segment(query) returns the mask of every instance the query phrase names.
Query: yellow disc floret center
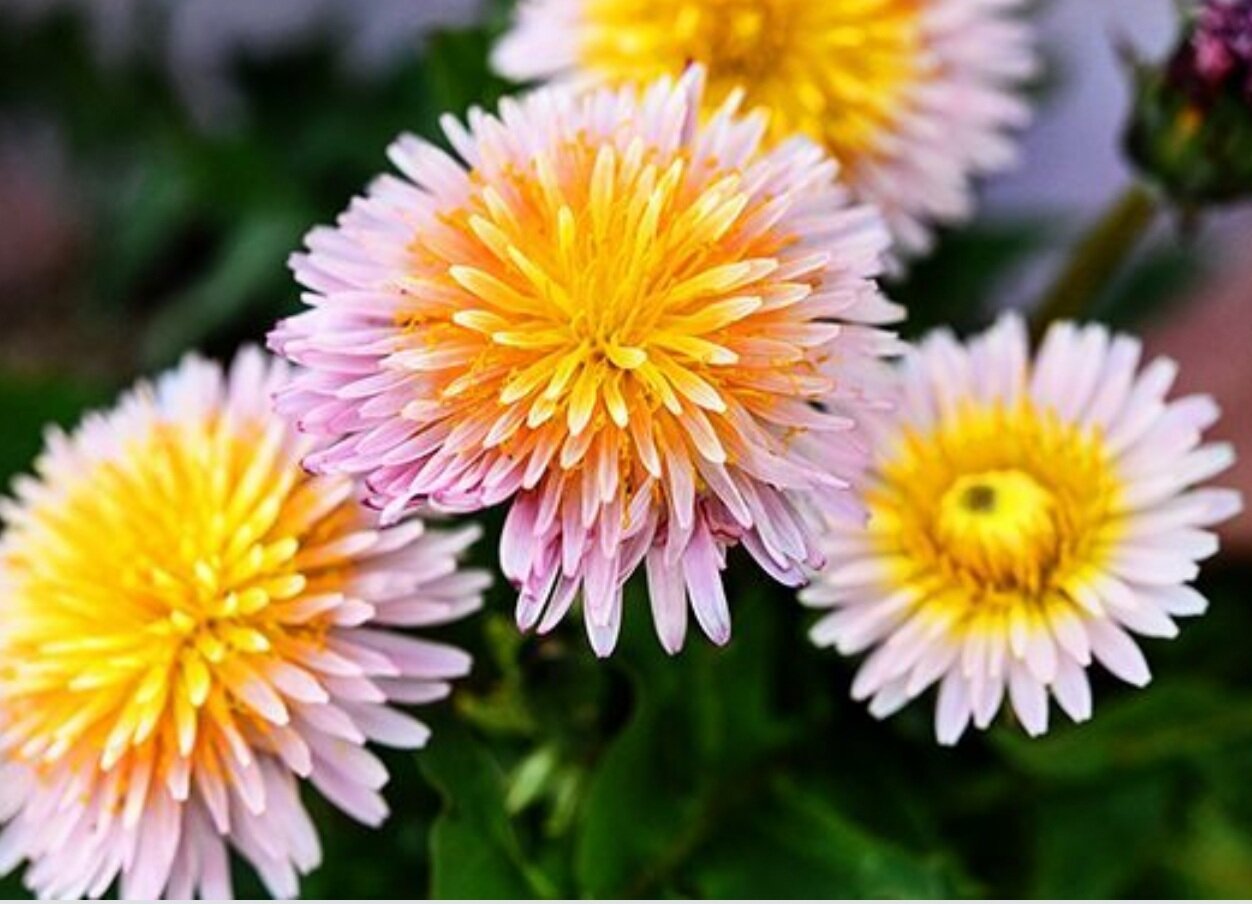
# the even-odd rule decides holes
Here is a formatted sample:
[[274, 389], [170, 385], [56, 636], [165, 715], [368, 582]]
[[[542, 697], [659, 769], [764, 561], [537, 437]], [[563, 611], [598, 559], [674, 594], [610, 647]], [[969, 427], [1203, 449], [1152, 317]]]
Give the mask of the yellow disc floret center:
[[854, 167], [858, 156], [872, 150], [899, 115], [901, 97], [918, 79], [922, 65], [921, 0], [661, 0], [590, 0], [583, 19], [580, 65], [611, 83], [645, 82], [664, 74], [676, 74], [695, 61], [708, 67], [710, 82], [707, 100], [716, 105], [734, 88], [746, 89], [749, 107], [762, 106], [770, 111], [772, 133], [776, 139], [799, 132], [823, 143], [846, 165]]
[[762, 2], [758, 0], [726, 0], [720, 3], [676, 3], [675, 37], [699, 51], [701, 60], [706, 59], [728, 75], [734, 73], [741, 77], [760, 76], [768, 73], [772, 55], [785, 52], [792, 41], [797, 18], [796, 4], [787, 2]]
[[[744, 187], [744, 173], [692, 161], [686, 154], [661, 154], [636, 140], [625, 149], [579, 137], [537, 157], [531, 169], [501, 174], [506, 192], [487, 185], [461, 209], [442, 215], [449, 235], [419, 236], [412, 248], [417, 270], [434, 275], [423, 278], [421, 316], [400, 318], [422, 357], [473, 344], [479, 351], [441, 389], [442, 402], [475, 410], [524, 404], [526, 428], [533, 431], [552, 420], [576, 436], [611, 422], [621, 429], [643, 409], [682, 412], [682, 398], [715, 414], [727, 408], [721, 390], [735, 379], [739, 338], [761, 332], [760, 319], [768, 319], [766, 294], [792, 302], [812, 292], [812, 281], [774, 279], [779, 254], [793, 237], [748, 228], [769, 200], [754, 200]], [[447, 325], [430, 318], [432, 289], [449, 299]], [[440, 251], [453, 240], [463, 247], [458, 263], [448, 268]], [[504, 437], [518, 426], [506, 418]]]
[[21, 724], [24, 758], [51, 760], [69, 749], [108, 768], [132, 751], [193, 753], [207, 725], [246, 728], [253, 720], [236, 706], [243, 700], [283, 721], [282, 704], [267, 697], [254, 675], [265, 659], [319, 645], [327, 625], [293, 618], [301, 595], [339, 590], [318, 568], [332, 563], [310, 561], [305, 547], [345, 527], [342, 500], [328, 495], [283, 450], [279, 428], [237, 424], [225, 415], [153, 431], [77, 476], [64, 491], [25, 512], [22, 523], [12, 526], [4, 567], [10, 583], [6, 628], [0, 641], [0, 686], [11, 716]]
[[1048, 411], [1024, 403], [1012, 406], [986, 405], [951, 413], [927, 431], [907, 432], [880, 468], [880, 481], [870, 493], [871, 532], [877, 546], [895, 565], [897, 580], [924, 595], [948, 599], [963, 607], [1033, 605], [1045, 603], [1100, 566], [1119, 530], [1117, 505], [1120, 483], [1098, 431], [1065, 422]]
[[935, 524], [936, 536], [956, 568], [963, 570], [985, 583], [998, 586], [1039, 587], [1043, 577], [1056, 561], [1058, 536], [1057, 503], [1052, 493], [1030, 474], [1018, 469], [1004, 469], [976, 473], [959, 477], [941, 498]]

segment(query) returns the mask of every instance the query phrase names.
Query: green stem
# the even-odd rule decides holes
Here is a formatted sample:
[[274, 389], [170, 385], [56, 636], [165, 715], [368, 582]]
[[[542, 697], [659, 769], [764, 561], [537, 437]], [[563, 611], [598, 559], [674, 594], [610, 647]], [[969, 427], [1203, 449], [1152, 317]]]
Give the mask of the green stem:
[[1078, 318], [1089, 312], [1094, 303], [1118, 274], [1154, 222], [1160, 210], [1159, 199], [1146, 186], [1136, 183], [1126, 190], [1112, 205], [1081, 241], [1067, 264], [1034, 310], [1033, 323], [1036, 336], [1041, 335], [1048, 325], [1057, 320]]
[[711, 832], [720, 827], [727, 813], [752, 801], [765, 787], [764, 780], [784, 757], [785, 751], [781, 751], [775, 756], [758, 760], [750, 769], [725, 777], [708, 790], [695, 817], [659, 857], [656, 863], [641, 871], [623, 894], [626, 900], [637, 900], [657, 897], [670, 879], [708, 839]]

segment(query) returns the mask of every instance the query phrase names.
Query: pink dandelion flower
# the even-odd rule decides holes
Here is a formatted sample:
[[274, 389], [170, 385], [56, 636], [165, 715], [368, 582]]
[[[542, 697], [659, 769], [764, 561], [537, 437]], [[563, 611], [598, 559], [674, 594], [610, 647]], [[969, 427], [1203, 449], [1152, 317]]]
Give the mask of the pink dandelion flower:
[[389, 777], [365, 742], [410, 749], [425, 744], [427, 727], [393, 706], [438, 700], [470, 666], [467, 654], [393, 629], [446, 623], [477, 608], [487, 576], [457, 566], [475, 531], [433, 532], [417, 519], [381, 530], [353, 498], [354, 484], [345, 477], [310, 477], [298, 464], [310, 445], [270, 411], [270, 397], [288, 369], [254, 349], [243, 352], [229, 372], [192, 357], [152, 386], [142, 383], [107, 414], [92, 414], [70, 436], [52, 430], [34, 476], [19, 478], [0, 509], [6, 528], [0, 544], [0, 817], [0, 873], [28, 860], [27, 885], [44, 898], [100, 897], [117, 881], [126, 898], [230, 898], [229, 846], [253, 865], [274, 896], [295, 897], [298, 875], [314, 869], [321, 858], [317, 834], [301, 802], [298, 779], [306, 778], [332, 803], [363, 823], [378, 825], [388, 813], [379, 791]]
[[881, 207], [895, 237], [897, 252], [914, 255], [930, 248], [933, 226], [966, 220], [973, 205], [971, 177], [1004, 169], [1016, 158], [1012, 133], [1026, 123], [1030, 114], [1020, 86], [1036, 69], [1031, 29], [1019, 13], [1024, 0], [561, 0], [521, 0], [515, 25], [498, 44], [492, 61], [500, 72], [518, 80], [553, 79], [579, 87], [644, 83], [665, 74], [676, 75], [692, 62], [708, 67], [710, 89], [705, 102], [713, 109], [731, 92], [745, 90], [747, 106], [767, 109], [773, 141], [800, 133], [823, 145], [843, 166], [845, 180], [860, 200]]
[[466, 129], [450, 118], [443, 124], [459, 160], [410, 136], [396, 142], [390, 156], [406, 178], [383, 177], [329, 229], [315, 230], [293, 265], [310, 309], [282, 323], [270, 338], [274, 348], [303, 367], [278, 404], [326, 445], [305, 461], [315, 471], [362, 475], [385, 521], [422, 502], [464, 512], [512, 500], [501, 543], [502, 570], [518, 588], [517, 623], [549, 631], [580, 597], [591, 643], [602, 656], [613, 649], [621, 620], [623, 583], [642, 564], [646, 569], [657, 632], [667, 651], [682, 647], [690, 607], [705, 634], [720, 644], [730, 636], [730, 618], [720, 576], [727, 549], [741, 543], [771, 576], [794, 586], [818, 563], [816, 506], [852, 505], [845, 478], [856, 472], [864, 444], [855, 429], [867, 401], [860, 374], [892, 341], [872, 325], [899, 316], [875, 286], [887, 233], [872, 210], [848, 206], [831, 160], [805, 139], [763, 150], [764, 119], [737, 117], [734, 97], [701, 123], [702, 74], [695, 69], [677, 84], [665, 79], [640, 94], [629, 88], [582, 94], [555, 88], [501, 104], [498, 117], [473, 110]]
[[1049, 694], [1075, 722], [1090, 718], [1092, 702], [1086, 671], [1094, 660], [1128, 684], [1147, 684], [1150, 670], [1131, 633], [1167, 639], [1178, 633], [1174, 618], [1202, 614], [1207, 603], [1188, 583], [1197, 576], [1197, 562], [1217, 552], [1217, 538], [1208, 528], [1240, 511], [1238, 492], [1198, 486], [1231, 465], [1234, 455], [1227, 444], [1202, 444], [1201, 435], [1219, 416], [1212, 399], [1198, 395], [1166, 402], [1176, 366], [1158, 359], [1139, 372], [1140, 344], [1134, 339], [1067, 323], [1052, 326], [1032, 366], [1021, 320], [1007, 316], [992, 330], [962, 347], [946, 331], [934, 334], [907, 357], [899, 381], [900, 407], [873, 428], [877, 456], [864, 487], [869, 525], [836, 519], [824, 541], [830, 565], [801, 598], [810, 605], [833, 610], [812, 629], [813, 641], [851, 655], [872, 649], [854, 681], [853, 697], [870, 700], [871, 713], [884, 718], [937, 682], [936, 732], [941, 743], [954, 744], [970, 722], [986, 729], [1007, 696], [1022, 726], [1033, 736], [1047, 731]]

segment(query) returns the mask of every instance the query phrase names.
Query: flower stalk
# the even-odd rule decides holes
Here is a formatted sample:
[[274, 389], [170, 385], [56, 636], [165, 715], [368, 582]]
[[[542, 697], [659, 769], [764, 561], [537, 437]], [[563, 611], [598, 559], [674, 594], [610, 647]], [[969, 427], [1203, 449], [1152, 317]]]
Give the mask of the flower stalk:
[[1069, 260], [1034, 310], [1032, 330], [1037, 339], [1050, 324], [1058, 320], [1079, 319], [1089, 313], [1097, 300], [1122, 270], [1156, 220], [1161, 210], [1160, 198], [1143, 183], [1134, 183], [1117, 198], [1078, 244]]

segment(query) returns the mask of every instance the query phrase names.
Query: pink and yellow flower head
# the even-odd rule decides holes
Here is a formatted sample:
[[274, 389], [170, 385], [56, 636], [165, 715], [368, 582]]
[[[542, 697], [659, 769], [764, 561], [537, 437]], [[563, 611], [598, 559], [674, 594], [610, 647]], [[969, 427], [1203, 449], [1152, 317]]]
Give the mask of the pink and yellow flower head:
[[1202, 443], [1201, 435], [1219, 416], [1213, 401], [1201, 395], [1166, 401], [1176, 368], [1160, 359], [1139, 370], [1140, 343], [1097, 326], [1053, 325], [1032, 365], [1024, 328], [1016, 317], [1006, 317], [993, 330], [963, 346], [944, 331], [933, 335], [907, 356], [899, 381], [899, 409], [873, 426], [876, 459], [864, 486], [869, 524], [835, 519], [824, 543], [830, 562], [818, 581], [801, 595], [806, 604], [833, 610], [813, 627], [813, 640], [851, 655], [872, 649], [853, 684], [853, 697], [870, 701], [871, 713], [884, 718], [937, 682], [936, 732], [941, 743], [955, 743], [970, 722], [986, 728], [1007, 696], [1023, 728], [1033, 736], [1047, 731], [1049, 694], [1075, 722], [1088, 719], [1093, 705], [1086, 671], [1094, 659], [1126, 683], [1147, 684], [1149, 669], [1131, 634], [1168, 639], [1177, 633], [1174, 617], [1201, 614], [1207, 602], [1188, 584], [1219, 545], [1210, 527], [1240, 511], [1238, 492], [1198, 486], [1232, 464], [1228, 445]]
[[459, 160], [413, 137], [397, 141], [390, 155], [406, 178], [383, 177], [329, 229], [315, 230], [293, 265], [310, 309], [279, 325], [270, 342], [304, 369], [279, 397], [280, 408], [326, 443], [306, 464], [315, 471], [361, 475], [387, 520], [422, 502], [462, 512], [512, 500], [500, 547], [503, 571], [519, 590], [517, 620], [523, 628], [551, 629], [580, 595], [590, 640], [601, 655], [612, 650], [620, 626], [623, 584], [645, 563], [657, 630], [667, 650], [683, 645], [690, 605], [704, 632], [720, 644], [730, 635], [729, 615], [720, 577], [727, 549], [742, 543], [768, 573], [793, 585], [822, 560], [815, 546], [817, 506], [850, 505], [845, 479], [856, 473], [864, 446], [855, 429], [867, 400], [861, 374], [892, 340], [871, 325], [898, 317], [874, 284], [888, 235], [873, 211], [848, 205], [832, 160], [803, 138], [763, 149], [764, 119], [738, 116], [734, 97], [701, 122], [702, 73], [695, 69], [678, 82], [584, 93], [555, 88], [501, 104], [498, 117], [473, 110], [466, 129], [450, 118], [443, 124]]
[[251, 863], [276, 897], [296, 896], [298, 878], [321, 860], [317, 834], [301, 802], [298, 780], [305, 777], [331, 802], [365, 824], [379, 824], [388, 812], [379, 793], [388, 773], [365, 742], [411, 749], [426, 742], [427, 728], [392, 705], [435, 701], [470, 667], [468, 655], [394, 630], [445, 623], [476, 609], [487, 576], [456, 565], [475, 532], [438, 533], [415, 520], [381, 530], [353, 498], [355, 488], [348, 478], [309, 476], [298, 464], [310, 445], [271, 412], [271, 395], [286, 376], [286, 367], [254, 349], [242, 352], [229, 372], [193, 357], [153, 385], [141, 384], [108, 413], [90, 415], [70, 436], [53, 430], [33, 476], [20, 478], [0, 509], [6, 528], [0, 544], [0, 822], [0, 873], [29, 860], [26, 883], [44, 898], [101, 897], [116, 881], [127, 898], [230, 898], [229, 846]]
[[578, 87], [643, 83], [663, 74], [677, 74], [694, 61], [708, 67], [710, 109], [736, 90], [745, 90], [748, 105], [769, 111], [771, 140], [801, 133], [822, 144], [844, 166], [845, 178], [859, 199], [882, 208], [901, 254], [916, 254], [930, 247], [932, 226], [967, 219], [972, 205], [970, 177], [1002, 169], [1015, 158], [1010, 133], [1028, 120], [1028, 107], [1018, 95], [1021, 83], [1035, 70], [1030, 28], [1016, 15], [1025, 0], [521, 0], [514, 28], [500, 41], [493, 58], [497, 70], [517, 80], [556, 79]]

